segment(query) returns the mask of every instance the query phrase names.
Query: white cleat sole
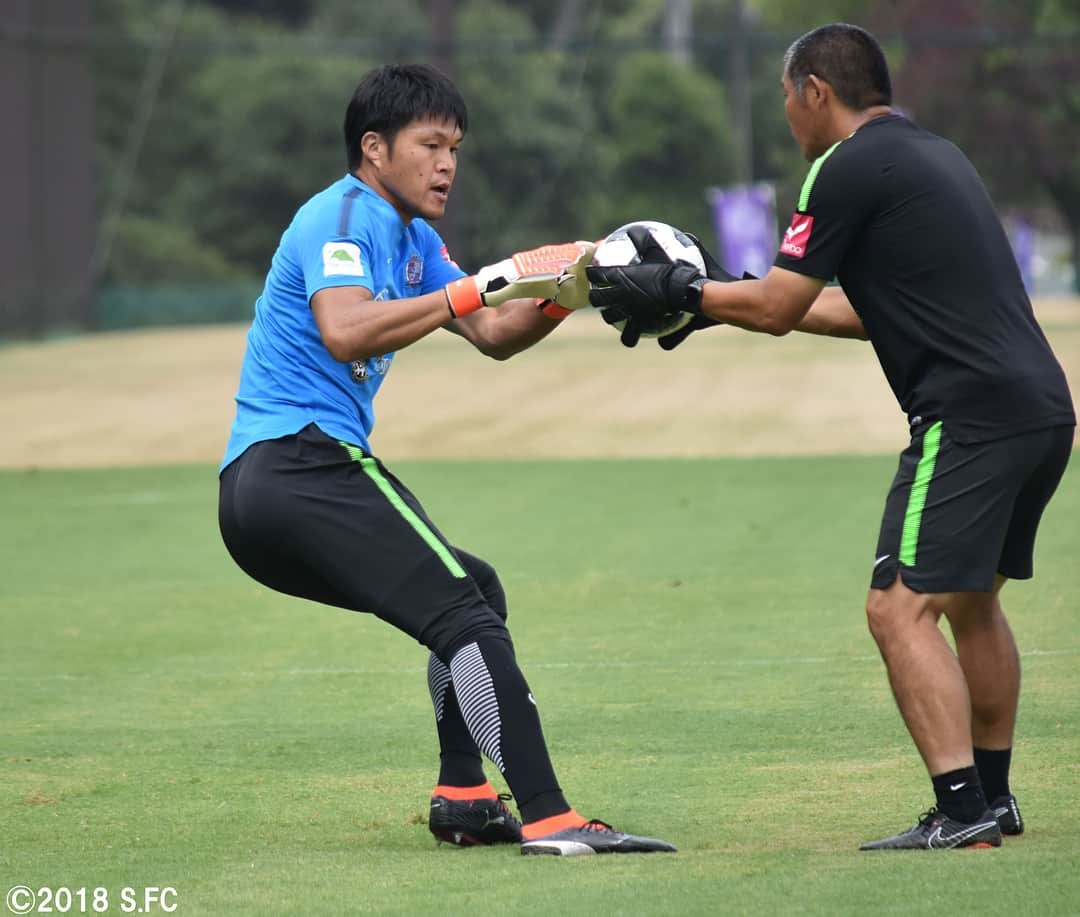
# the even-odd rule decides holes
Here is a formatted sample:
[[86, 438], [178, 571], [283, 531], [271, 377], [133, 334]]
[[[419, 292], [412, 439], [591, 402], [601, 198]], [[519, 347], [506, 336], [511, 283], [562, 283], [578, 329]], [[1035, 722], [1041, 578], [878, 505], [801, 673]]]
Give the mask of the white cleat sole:
[[560, 840], [551, 840], [539, 842], [527, 842], [522, 845], [522, 855], [546, 855], [569, 856], [596, 855], [597, 851], [587, 844], [572, 841]]

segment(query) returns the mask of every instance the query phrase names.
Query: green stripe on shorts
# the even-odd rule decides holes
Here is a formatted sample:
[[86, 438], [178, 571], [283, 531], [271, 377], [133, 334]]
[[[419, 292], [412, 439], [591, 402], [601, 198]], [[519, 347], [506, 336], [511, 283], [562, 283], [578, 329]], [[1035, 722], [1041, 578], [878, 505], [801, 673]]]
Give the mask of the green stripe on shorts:
[[381, 472], [375, 459], [366, 455], [357, 447], [344, 442], [339, 442], [347, 451], [351, 459], [358, 463], [392, 505], [442, 561], [450, 573], [456, 578], [467, 578], [467, 573], [454, 555], [416, 513], [405, 502]]
[[900, 546], [899, 561], [908, 566], [914, 566], [916, 561], [918, 538], [929, 485], [933, 475], [940, 444], [942, 421], [938, 421], [925, 431], [923, 442], [923, 452], [917, 466], [905, 515]]

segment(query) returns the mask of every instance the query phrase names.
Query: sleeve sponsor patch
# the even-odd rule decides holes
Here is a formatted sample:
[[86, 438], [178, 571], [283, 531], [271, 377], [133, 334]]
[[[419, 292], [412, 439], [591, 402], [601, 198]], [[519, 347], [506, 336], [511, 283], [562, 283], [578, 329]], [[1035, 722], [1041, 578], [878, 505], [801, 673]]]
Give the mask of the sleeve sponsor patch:
[[460, 269], [456, 262], [453, 260], [449, 254], [447, 246], [445, 244], [440, 247], [440, 253], [445, 261]]
[[355, 243], [345, 242], [328, 242], [323, 246], [322, 253], [324, 269], [324, 276], [346, 275], [362, 277], [364, 273], [360, 249]]
[[814, 217], [797, 212], [793, 215], [790, 225], [785, 231], [783, 241], [780, 247], [780, 252], [791, 257], [800, 258], [804, 257], [812, 229]]

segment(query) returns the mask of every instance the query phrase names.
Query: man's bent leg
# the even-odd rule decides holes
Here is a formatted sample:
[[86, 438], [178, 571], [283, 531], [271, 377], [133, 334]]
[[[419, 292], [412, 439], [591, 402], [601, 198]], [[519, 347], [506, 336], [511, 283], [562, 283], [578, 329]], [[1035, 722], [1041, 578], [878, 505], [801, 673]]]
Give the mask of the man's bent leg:
[[941, 613], [940, 596], [913, 592], [898, 578], [888, 589], [870, 589], [867, 605], [868, 623], [885, 663], [893, 693], [906, 725], [931, 775], [940, 774], [973, 765], [971, 738], [971, 706], [963, 669], [937, 624]]
[[885, 661], [894, 696], [905, 722], [931, 776], [938, 806], [922, 816], [914, 827], [895, 836], [861, 845], [862, 850], [921, 849], [1000, 846], [1001, 834], [997, 821], [988, 808], [973, 761], [970, 700], [963, 670], [937, 624], [949, 595], [916, 593], [897, 578], [888, 589], [872, 589], [867, 602], [868, 623]]
[[[479, 787], [484, 789], [484, 795], [494, 798], [495, 794], [484, 775], [480, 753], [462, 717], [448, 666], [432, 652], [428, 661], [428, 686], [434, 709], [440, 745], [440, 772], [435, 796], [448, 787], [460, 788]], [[479, 589], [488, 606], [505, 622], [507, 617], [507, 608], [505, 594], [495, 570], [489, 563], [455, 546], [454, 552]]]
[[963, 670], [970, 695], [972, 714], [972, 740], [975, 747], [987, 749], [1006, 749], [1012, 746], [1020, 687], [1020, 661], [1014, 638], [1000, 605], [999, 592], [1006, 579], [998, 575], [993, 593], [955, 593], [946, 604], [945, 613], [955, 639], [959, 662]]
[[1007, 579], [998, 574], [992, 593], [957, 593], [952, 597], [945, 611], [956, 642], [958, 657], [967, 681], [972, 705], [972, 735], [974, 758], [983, 788], [1004, 834], [1016, 836], [1024, 833], [1024, 821], [1008, 783], [1021, 680], [1020, 660], [1012, 632], [1001, 608], [999, 592]]

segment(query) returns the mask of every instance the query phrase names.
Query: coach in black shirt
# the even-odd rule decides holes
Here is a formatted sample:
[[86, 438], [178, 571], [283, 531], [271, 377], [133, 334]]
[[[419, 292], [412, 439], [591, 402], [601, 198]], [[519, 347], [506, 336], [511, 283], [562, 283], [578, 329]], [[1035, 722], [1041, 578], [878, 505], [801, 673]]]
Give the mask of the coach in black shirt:
[[[1065, 377], [1035, 318], [1006, 235], [975, 168], [957, 147], [891, 111], [891, 84], [883, 52], [873, 36], [854, 26], [833, 23], [797, 39], [784, 58], [785, 111], [793, 135], [811, 166], [773, 267], [761, 281], [709, 282], [690, 267], [668, 262], [653, 248], [639, 266], [589, 268], [595, 306], [618, 305], [635, 320], [648, 323], [671, 311], [696, 311], [695, 329], [719, 322], [782, 336], [792, 330], [870, 340], [912, 431], [887, 497], [867, 603], [868, 623], [886, 664], [895, 699], [932, 779], [937, 803], [910, 831], [863, 845], [862, 849], [912, 849], [999, 846], [1002, 834], [1021, 834], [1024, 826], [1008, 778], [1020, 680], [1018, 653], [998, 597], [1005, 580], [1031, 578], [1035, 530], [1071, 456], [1075, 417]], [[949, 622], [957, 648], [955, 655], [938, 626], [942, 614]], [[840, 287], [824, 287], [835, 276]]]

